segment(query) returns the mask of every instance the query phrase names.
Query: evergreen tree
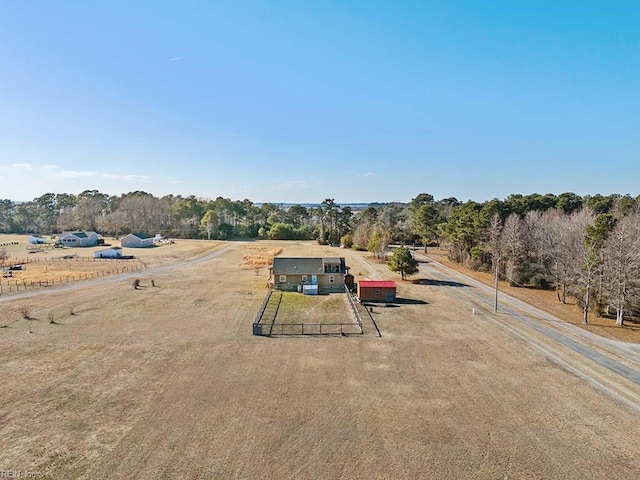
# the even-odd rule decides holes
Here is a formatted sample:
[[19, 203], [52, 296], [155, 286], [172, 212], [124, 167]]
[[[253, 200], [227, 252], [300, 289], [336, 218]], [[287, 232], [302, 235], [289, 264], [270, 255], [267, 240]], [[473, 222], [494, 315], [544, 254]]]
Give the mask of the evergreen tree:
[[394, 249], [387, 263], [390, 270], [401, 274], [402, 280], [405, 280], [407, 276], [413, 275], [419, 271], [418, 266], [418, 262], [412, 256], [408, 248], [404, 247], [400, 247], [395, 249]]

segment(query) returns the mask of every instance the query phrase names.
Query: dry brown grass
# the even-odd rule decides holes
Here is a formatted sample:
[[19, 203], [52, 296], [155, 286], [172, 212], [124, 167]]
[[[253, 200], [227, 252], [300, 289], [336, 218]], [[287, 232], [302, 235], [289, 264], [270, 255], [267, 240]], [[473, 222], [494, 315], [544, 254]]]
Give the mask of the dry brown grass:
[[[621, 327], [615, 324], [615, 319], [600, 317], [591, 312], [589, 316], [589, 325], [582, 325], [582, 310], [573, 298], [567, 296], [567, 304], [559, 302], [555, 291], [511, 286], [507, 281], [499, 281], [499, 290], [530, 304], [569, 323], [573, 324], [604, 337], [611, 338], [627, 342], [640, 343], [640, 325], [637, 321], [625, 320], [626, 325]], [[431, 248], [427, 251], [429, 256], [453, 269], [491, 286], [495, 285], [493, 273], [472, 271], [448, 260], [446, 250], [442, 249]]]
[[[0, 317], [28, 299], [34, 320], [18, 319], [0, 331], [0, 375], [4, 386], [0, 414], [0, 469], [38, 472], [38, 478], [109, 479], [208, 478], [346, 478], [634, 478], [640, 468], [634, 433], [640, 430], [638, 414], [619, 404], [479, 316], [471, 318], [468, 305], [450, 288], [399, 282], [399, 297], [427, 302], [374, 310], [384, 337], [263, 338], [251, 336], [251, 322], [263, 298], [266, 275], [258, 276], [244, 266], [248, 243], [204, 263], [185, 265], [181, 270], [154, 276], [157, 287], [150, 286], [148, 277], [141, 276], [143, 288], [132, 290], [130, 279], [0, 303]], [[359, 253], [304, 243], [260, 242], [261, 246], [292, 256], [345, 256], [350, 267], [364, 278], [399, 278]], [[45, 320], [53, 313], [55, 325]], [[195, 255], [203, 247], [193, 244]]]
[[[124, 254], [136, 256], [133, 260], [94, 259], [94, 253], [109, 247], [103, 245], [94, 247], [74, 248], [53, 248], [40, 245], [38, 253], [28, 253], [31, 247], [27, 242], [27, 235], [0, 235], [0, 243], [19, 243], [5, 247], [10, 257], [5, 261], [6, 266], [21, 264], [24, 270], [13, 270], [11, 278], [0, 278], [1, 294], [6, 295], [30, 289], [60, 285], [78, 281], [94, 279], [124, 273], [138, 271], [143, 275], [145, 269], [173, 263], [185, 258], [195, 257], [220, 248], [226, 244], [223, 242], [204, 242], [196, 240], [177, 240], [173, 243], [151, 248], [138, 249], [132, 248], [124, 248]], [[116, 247], [120, 241], [110, 238], [105, 238], [106, 243]], [[64, 259], [66, 255], [74, 258]]]
[[282, 248], [256, 247], [250, 247], [248, 251], [252, 252], [243, 256], [245, 264], [248, 268], [259, 268], [272, 265], [274, 257], [278, 255], [282, 252]]

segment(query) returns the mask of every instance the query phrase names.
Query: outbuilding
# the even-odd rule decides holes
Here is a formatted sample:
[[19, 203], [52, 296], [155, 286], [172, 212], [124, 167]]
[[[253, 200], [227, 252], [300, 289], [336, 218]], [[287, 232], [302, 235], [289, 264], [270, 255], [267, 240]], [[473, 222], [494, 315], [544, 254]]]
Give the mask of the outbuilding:
[[74, 231], [72, 232], [64, 232], [58, 236], [58, 243], [63, 246], [72, 247], [88, 247], [97, 245], [99, 238], [98, 234], [92, 231]]
[[123, 258], [123, 249], [120, 247], [112, 247], [107, 249], [102, 250], [94, 252], [94, 258]]
[[394, 302], [396, 299], [396, 285], [395, 281], [369, 280], [360, 280], [357, 285], [357, 296], [362, 301], [371, 301]]
[[154, 235], [150, 235], [145, 233], [131, 233], [121, 238], [121, 247], [140, 248], [150, 247], [154, 246]]
[[36, 234], [31, 234], [28, 239], [28, 243], [34, 245], [45, 244], [46, 240], [40, 235]]

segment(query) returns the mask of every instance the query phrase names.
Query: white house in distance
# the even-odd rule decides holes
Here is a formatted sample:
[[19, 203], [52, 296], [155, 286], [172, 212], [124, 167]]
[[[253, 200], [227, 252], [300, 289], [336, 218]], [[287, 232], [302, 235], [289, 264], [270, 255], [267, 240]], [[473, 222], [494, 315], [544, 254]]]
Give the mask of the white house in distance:
[[140, 248], [150, 247], [154, 246], [154, 242], [155, 236], [143, 233], [131, 233], [121, 238], [121, 247]]
[[92, 231], [87, 232], [83, 231], [76, 231], [72, 232], [65, 232], [61, 233], [58, 237], [58, 243], [64, 246], [73, 247], [82, 247], [97, 246], [99, 237], [98, 234]]
[[35, 234], [33, 234], [28, 237], [28, 243], [33, 245], [44, 244], [46, 243], [46, 241], [41, 235]]
[[118, 259], [123, 257], [123, 248], [115, 246], [117, 247], [113, 247], [95, 252], [94, 254], [94, 258], [116, 258]]

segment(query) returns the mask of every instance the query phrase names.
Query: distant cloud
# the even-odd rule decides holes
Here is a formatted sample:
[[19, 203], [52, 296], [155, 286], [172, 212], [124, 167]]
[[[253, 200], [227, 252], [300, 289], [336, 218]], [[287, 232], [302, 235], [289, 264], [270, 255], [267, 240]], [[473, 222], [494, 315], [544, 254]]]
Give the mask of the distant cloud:
[[28, 163], [15, 163], [11, 164], [12, 169], [13, 168], [23, 169], [27, 170], [31, 170], [32, 169], [32, 165]]
[[179, 57], [174, 57], [169, 59], [169, 62], [173, 62], [181, 60], [185, 58], [186, 57], [181, 56]]
[[271, 189], [274, 190], [297, 189], [307, 189], [311, 186], [305, 181], [301, 180], [288, 180], [283, 182], [271, 185]]
[[61, 178], [94, 178], [130, 182], [136, 181], [140, 182], [149, 183], [153, 182], [152, 178], [144, 175], [126, 174], [89, 170], [60, 170], [57, 165], [47, 164], [13, 163], [10, 164], [0, 164], [0, 171], [7, 172], [16, 171], [31, 171], [33, 176], [39, 173], [52, 177]]
[[55, 165], [51, 165], [47, 164], [41, 165], [36, 165], [29, 163], [12, 163], [8, 165], [0, 165], [0, 170], [4, 171], [13, 170], [28, 170], [50, 172], [58, 167]]
[[115, 174], [106, 172], [92, 171], [84, 171], [67, 170], [56, 173], [56, 176], [67, 178], [102, 178], [110, 180], [127, 181], [140, 181], [149, 183], [153, 182], [150, 178], [146, 176], [127, 174]]
[[367, 173], [357, 174], [356, 173], [356, 177], [363, 178], [374, 177], [375, 175], [375, 173], [373, 172], [365, 172]]

